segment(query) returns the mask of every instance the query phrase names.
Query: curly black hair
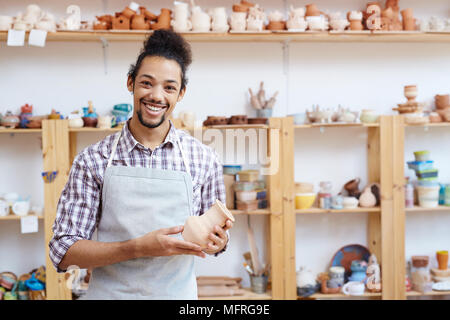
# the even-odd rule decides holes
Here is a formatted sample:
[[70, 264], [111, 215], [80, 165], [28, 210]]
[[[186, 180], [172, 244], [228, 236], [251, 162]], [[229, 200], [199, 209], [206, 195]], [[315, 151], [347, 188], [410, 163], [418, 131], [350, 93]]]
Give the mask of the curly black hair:
[[192, 56], [190, 44], [179, 34], [173, 31], [165, 29], [155, 30], [144, 42], [144, 46], [139, 55], [135, 64], [130, 66], [128, 75], [132, 80], [134, 84], [139, 69], [144, 58], [148, 56], [157, 56], [176, 61], [179, 65], [182, 71], [181, 78], [181, 86], [180, 90], [183, 90], [186, 86], [187, 82], [186, 71], [192, 61]]

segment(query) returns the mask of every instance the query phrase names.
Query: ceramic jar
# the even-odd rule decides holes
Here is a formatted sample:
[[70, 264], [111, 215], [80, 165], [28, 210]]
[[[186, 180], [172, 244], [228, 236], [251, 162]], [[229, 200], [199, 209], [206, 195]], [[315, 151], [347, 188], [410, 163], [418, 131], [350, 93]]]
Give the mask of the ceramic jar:
[[27, 216], [30, 209], [30, 202], [28, 201], [16, 201], [12, 206], [12, 210], [14, 214], [20, 216]]
[[120, 15], [121, 16], [113, 17], [112, 20], [112, 29], [115, 30], [129, 30], [130, 28], [130, 21], [127, 17]]
[[192, 30], [195, 32], [209, 32], [211, 28], [211, 17], [206, 13], [198, 6], [194, 6], [192, 9], [192, 13], [191, 17], [192, 23]]
[[299, 8], [295, 8], [291, 6], [288, 19], [286, 23], [286, 26], [289, 31], [293, 31], [302, 32], [306, 30], [307, 28], [307, 23], [305, 19], [305, 9], [301, 7]]
[[122, 11], [122, 15], [130, 20], [133, 15], [137, 14], [137, 13], [139, 9], [139, 4], [135, 3], [136, 2], [132, 2]]
[[371, 191], [370, 185], [364, 189], [359, 198], [359, 205], [362, 207], [370, 208], [375, 206], [377, 202], [377, 200], [375, 196]]
[[368, 109], [363, 109], [361, 114], [360, 117], [360, 121], [363, 123], [374, 123], [378, 121], [378, 115], [376, 114], [374, 110]]
[[2, 117], [1, 121], [1, 125], [6, 127], [9, 128], [15, 128], [19, 126], [20, 122], [20, 117], [15, 115], [13, 115], [11, 111], [7, 111], [7, 113]]
[[318, 8], [315, 4], [308, 4], [304, 7], [306, 7], [306, 14], [305, 12], [306, 17], [313, 16], [320, 16], [321, 13]]
[[442, 95], [437, 94], [436, 96], [435, 94], [435, 103], [436, 109], [440, 109], [442, 110], [448, 108], [446, 107], [450, 107], [450, 94]]
[[98, 128], [103, 129], [108, 129], [112, 127], [112, 124], [114, 120], [115, 122], [115, 117], [113, 116], [100, 116], [98, 119], [97, 126]]
[[325, 18], [325, 17], [321, 15], [319, 16], [307, 16], [306, 18], [306, 22], [307, 20], [309, 30], [314, 31], [324, 31], [328, 29], [328, 23]]
[[320, 183], [320, 190], [318, 194], [319, 203], [319, 207], [323, 209], [331, 209], [331, 202], [332, 198], [331, 191], [332, 185], [330, 181], [323, 181], [321, 182]]
[[346, 19], [337, 19], [335, 20], [331, 20], [329, 24], [330, 24], [331, 29], [334, 31], [341, 32], [345, 30], [350, 24], [350, 22]]
[[306, 297], [312, 294], [316, 291], [317, 285], [316, 280], [312, 272], [308, 270], [307, 271], [305, 267], [300, 267], [298, 271], [296, 273], [296, 279], [297, 291], [298, 295], [303, 296], [301, 297]]
[[245, 31], [247, 26], [246, 23], [247, 13], [245, 12], [232, 12], [231, 16], [230, 17], [230, 22], [231, 30], [234, 31], [240, 32]]
[[12, 28], [13, 22], [13, 17], [9, 16], [0, 16], [0, 31], [6, 31]]
[[259, 19], [249, 18], [247, 20], [247, 29], [248, 31], [252, 31], [259, 32], [263, 30], [264, 26], [264, 21]]
[[207, 210], [207, 212], [200, 216], [191, 216], [186, 220], [182, 234], [183, 239], [197, 244], [203, 248], [201, 249], [207, 249], [209, 241], [209, 235], [213, 230], [214, 226], [217, 225], [224, 227], [227, 220], [235, 221], [235, 219], [229, 210], [217, 199], [213, 206]]
[[329, 268], [329, 273], [330, 280], [328, 280], [327, 287], [332, 288], [341, 287], [344, 285], [345, 277], [344, 278], [345, 272], [345, 268], [340, 266], [334, 266]]
[[158, 21], [151, 25], [151, 29], [154, 30], [166, 29], [170, 29], [171, 25], [171, 15], [172, 11], [171, 10], [166, 8], [162, 8], [161, 11], [161, 12], [157, 19], [157, 20]]
[[133, 16], [131, 22], [131, 29], [136, 30], [149, 30], [150, 28], [150, 23], [146, 21], [146, 19], [144, 15], [136, 14], [134, 15]]
[[331, 208], [337, 210], [339, 210], [343, 209], [343, 197], [340, 195], [335, 195], [337, 196], [333, 196], [331, 200]]
[[230, 27], [229, 28], [228, 22], [228, 18], [227, 16], [225, 7], [219, 7], [212, 9], [212, 10], [210, 14], [212, 18], [212, 22], [211, 27], [212, 27], [212, 31], [217, 32], [221, 32], [223, 33], [228, 31]]
[[364, 25], [363, 27], [362, 20], [363, 16], [362, 12], [358, 11], [350, 11], [348, 14], [348, 19], [350, 22], [350, 29], [353, 31], [359, 31], [364, 30]]
[[417, 85], [407, 85], [405, 86], [404, 87], [404, 95], [408, 100], [409, 101], [414, 101], [418, 94], [418, 90]]
[[83, 120], [80, 115], [76, 114], [69, 114], [68, 118], [68, 122], [69, 128], [80, 128], [84, 126], [84, 124]]
[[192, 24], [189, 18], [188, 4], [183, 2], [175, 1], [174, 3], [175, 7], [174, 12], [174, 17], [172, 21], [171, 20], [171, 25], [174, 31], [177, 32], [186, 32], [191, 30], [192, 28]]

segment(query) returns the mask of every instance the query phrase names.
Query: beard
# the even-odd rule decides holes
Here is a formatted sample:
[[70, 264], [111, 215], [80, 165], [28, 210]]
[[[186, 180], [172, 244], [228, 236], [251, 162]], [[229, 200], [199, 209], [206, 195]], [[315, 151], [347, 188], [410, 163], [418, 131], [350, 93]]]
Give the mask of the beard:
[[149, 123], [144, 120], [142, 115], [142, 111], [140, 110], [136, 112], [139, 120], [142, 125], [148, 128], [156, 128], [160, 126], [165, 120], [165, 114], [163, 114], [159, 122], [155, 124]]

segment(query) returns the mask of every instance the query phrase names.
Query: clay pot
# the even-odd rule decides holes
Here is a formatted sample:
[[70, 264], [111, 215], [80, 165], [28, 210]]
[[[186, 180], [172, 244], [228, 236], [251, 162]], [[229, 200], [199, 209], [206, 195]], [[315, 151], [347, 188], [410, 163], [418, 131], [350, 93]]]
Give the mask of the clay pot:
[[436, 253], [436, 258], [438, 262], [438, 269], [441, 270], [447, 270], [448, 266], [448, 251], [439, 251], [437, 252]]
[[413, 267], [418, 268], [427, 267], [429, 262], [429, 257], [427, 256], [412, 256], [411, 259]]
[[136, 3], [132, 2], [131, 1], [130, 6], [127, 7], [120, 13], [124, 16], [130, 20], [133, 15], [137, 14], [138, 8], [139, 10], [139, 5]]
[[121, 16], [112, 18], [112, 29], [115, 30], [129, 30], [130, 28], [130, 22], [129, 18], [126, 17], [121, 15]]
[[350, 30], [355, 31], [359, 31], [364, 30], [364, 27], [361, 21], [359, 20], [351, 20], [350, 23]]
[[436, 109], [444, 109], [450, 106], [450, 95], [446, 94], [448, 95], [435, 95], [435, 103]]
[[137, 14], [133, 16], [131, 22], [131, 29], [136, 30], [149, 30], [150, 28], [150, 23], [146, 21], [146, 19], [144, 15]]
[[96, 127], [97, 125], [98, 119], [94, 117], [82, 117], [83, 122], [85, 127]]
[[206, 120], [203, 123], [204, 126], [215, 125], [226, 125], [228, 124], [228, 120], [226, 117], [208, 116]]
[[306, 11], [305, 16], [320, 16], [321, 13], [315, 4], [307, 4], [306, 7]]
[[156, 21], [158, 17], [158, 16], [154, 14], [150, 11], [145, 8], [147, 7], [141, 6], [140, 8], [139, 6], [140, 12], [140, 14], [146, 16], [144, 17], [150, 21]]
[[408, 19], [403, 19], [403, 30], [408, 31], [415, 31], [416, 29], [416, 19], [412, 18], [406, 18]]
[[[106, 30], [110, 29], [108, 27], [108, 23], [104, 21], [98, 21], [93, 24], [93, 30]], [[112, 25], [111, 26], [112, 28]]]
[[435, 112], [431, 112], [429, 116], [429, 121], [432, 123], [437, 123], [442, 122], [442, 117], [438, 114], [440, 113]]
[[350, 197], [354, 197], [359, 198], [359, 197], [361, 193], [359, 189], [360, 178], [356, 178], [347, 182], [344, 186], [344, 188], [348, 193]]
[[418, 94], [418, 92], [417, 85], [406, 85], [408, 86], [404, 86], [404, 95], [408, 100], [409, 101], [414, 101]]
[[267, 30], [285, 30], [286, 28], [286, 22], [284, 21], [270, 21], [268, 25], [266, 27]]
[[236, 4], [232, 6], [232, 11], [235, 12], [243, 12], [247, 13], [249, 11], [249, 7], [241, 5], [242, 4]]
[[210, 241], [208, 237], [210, 233], [214, 233], [213, 229], [215, 225], [219, 225], [220, 227], [224, 227], [227, 220], [235, 221], [235, 219], [229, 210], [225, 206], [223, 203], [217, 200], [214, 204], [207, 212], [200, 216], [191, 216], [186, 220], [182, 234], [183, 239], [197, 244], [203, 248], [201, 249], [206, 249]]
[[151, 29], [153, 30], [166, 29], [170, 29], [171, 25], [171, 10], [166, 8], [162, 8], [161, 10], [161, 14], [158, 17], [157, 22], [151, 25]]
[[410, 19], [414, 18], [413, 17], [413, 10], [412, 8], [408, 8], [403, 10], [402, 9], [401, 13], [403, 20]]
[[228, 122], [228, 124], [246, 124], [248, 123], [247, 116], [245, 115], [234, 115], [236, 116], [231, 116]]
[[436, 112], [440, 115], [443, 120], [443, 121], [450, 122], [450, 107], [448, 107], [445, 109], [439, 110], [441, 109], [436, 110]]
[[248, 118], [248, 124], [266, 124], [268, 119], [269, 118]]
[[370, 208], [375, 206], [377, 202], [377, 200], [375, 196], [372, 192], [370, 187], [366, 187], [359, 197], [359, 205], [362, 207]]

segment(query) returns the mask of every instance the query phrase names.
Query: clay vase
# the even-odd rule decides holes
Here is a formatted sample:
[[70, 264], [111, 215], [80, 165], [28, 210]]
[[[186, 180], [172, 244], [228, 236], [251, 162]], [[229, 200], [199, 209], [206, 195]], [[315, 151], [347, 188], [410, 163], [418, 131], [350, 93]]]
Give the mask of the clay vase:
[[359, 205], [362, 207], [368, 208], [376, 206], [377, 200], [375, 196], [372, 192], [370, 186], [367, 186], [361, 194], [359, 198]]
[[166, 8], [162, 8], [161, 11], [160, 15], [158, 17], [157, 22], [151, 25], [151, 29], [154, 30], [166, 29], [170, 29], [171, 25], [171, 10]]
[[307, 4], [306, 7], [306, 11], [305, 16], [320, 16], [320, 14], [321, 14], [319, 10], [315, 4]]
[[438, 262], [438, 269], [441, 270], [447, 270], [448, 266], [448, 251], [437, 251], [436, 254], [436, 258]]
[[215, 203], [207, 212], [200, 216], [191, 216], [186, 220], [182, 234], [184, 240], [198, 244], [202, 249], [206, 249], [208, 247], [208, 243], [212, 241], [208, 237], [210, 233], [212, 233], [215, 225], [219, 225], [220, 227], [224, 227], [227, 220], [235, 221], [235, 219], [231, 213], [222, 202], [217, 199]]
[[95, 22], [94, 22], [93, 26], [93, 30], [106, 30], [110, 29], [108, 27], [108, 23], [104, 21], [97, 21]]
[[413, 18], [413, 10], [412, 8], [409, 8], [402, 10], [401, 13], [403, 20], [409, 19]]
[[95, 128], [97, 126], [98, 120], [96, 117], [82, 117], [83, 122], [85, 127], [93, 127]]
[[133, 16], [131, 22], [131, 29], [136, 30], [149, 30], [150, 28], [150, 23], [146, 21], [146, 19], [144, 15], [137, 14]]
[[360, 31], [364, 29], [364, 27], [361, 21], [359, 20], [351, 20], [350, 23], [350, 30], [355, 31]]
[[137, 3], [131, 2], [129, 8], [128, 6], [122, 11], [122, 15], [129, 19], [134, 15], [137, 14], [137, 10], [139, 9], [139, 5]]
[[359, 199], [359, 197], [361, 193], [359, 190], [360, 177], [347, 182], [344, 186], [344, 189], [349, 193], [347, 194], [351, 197], [355, 197]]
[[146, 16], [144, 17], [150, 21], [156, 21], [158, 17], [158, 16], [154, 14], [150, 11], [145, 8], [147, 7], [141, 6], [140, 8], [139, 6], [140, 12], [140, 14]]
[[450, 95], [446, 94], [448, 95], [435, 95], [435, 103], [436, 109], [444, 109], [450, 106]]
[[403, 30], [406, 31], [415, 31], [416, 29], [416, 19], [412, 18], [406, 18], [408, 19], [403, 19]]
[[120, 15], [120, 16], [112, 18], [112, 29], [115, 30], [129, 30], [130, 28], [130, 20], [124, 16]]

